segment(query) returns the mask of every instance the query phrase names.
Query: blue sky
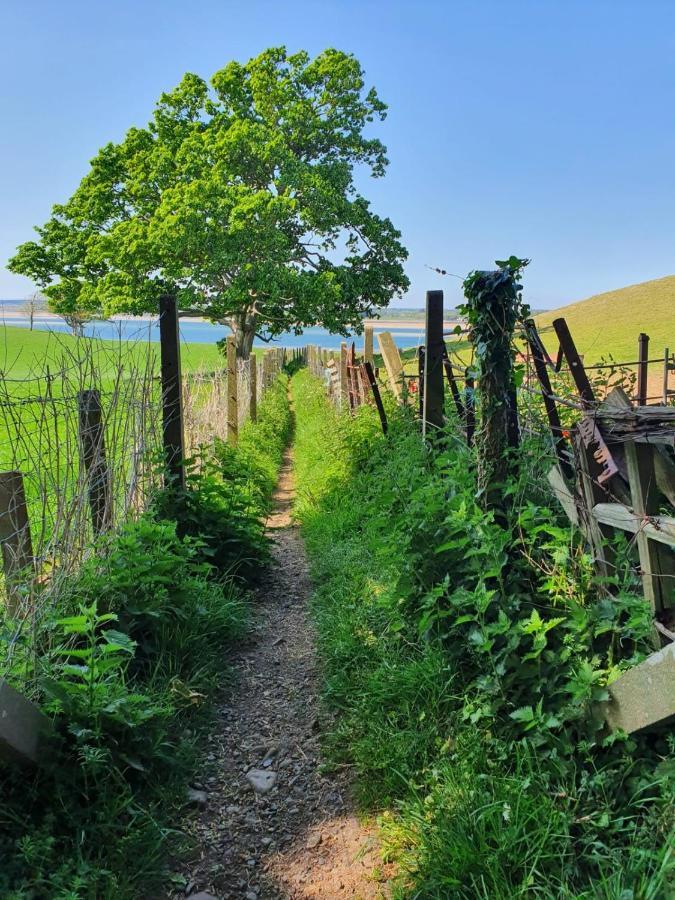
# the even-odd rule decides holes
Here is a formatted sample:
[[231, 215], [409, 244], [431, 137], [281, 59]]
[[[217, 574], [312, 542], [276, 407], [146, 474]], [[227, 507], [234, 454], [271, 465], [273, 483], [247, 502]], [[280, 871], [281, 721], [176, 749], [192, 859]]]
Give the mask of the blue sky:
[[[121, 138], [130, 124], [146, 124], [156, 99], [188, 70], [207, 77], [233, 58], [244, 61], [272, 44], [316, 53], [329, 45], [355, 53], [391, 112], [376, 134], [387, 144], [391, 163], [387, 176], [366, 186], [377, 211], [393, 218], [410, 252], [407, 270], [413, 284], [405, 305], [420, 305], [426, 289], [445, 288], [448, 307], [459, 300], [459, 280], [434, 275], [426, 266], [440, 266], [460, 275], [512, 253], [533, 258], [525, 280], [528, 298], [537, 307], [554, 307], [602, 291], [675, 272], [675, 2], [652, 0], [531, 0], [488, 0], [404, 3], [393, 0], [322, 0], [318, 2], [127, 0], [3, 1], [0, 17], [4, 38], [0, 64], [0, 263], [47, 218], [52, 204], [68, 198], [100, 144]], [[24, 296], [31, 288], [29, 281], [0, 271], [0, 297]]]

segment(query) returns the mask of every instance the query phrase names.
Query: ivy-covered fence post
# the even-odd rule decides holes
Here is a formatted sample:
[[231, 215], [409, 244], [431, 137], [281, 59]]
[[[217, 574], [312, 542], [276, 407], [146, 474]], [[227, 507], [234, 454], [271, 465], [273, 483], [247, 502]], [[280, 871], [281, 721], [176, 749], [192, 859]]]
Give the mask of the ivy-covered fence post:
[[495, 271], [472, 271], [464, 281], [465, 304], [460, 307], [460, 312], [466, 317], [477, 364], [480, 423], [476, 434], [478, 487], [482, 505], [487, 509], [503, 507], [503, 489], [511, 470], [512, 450], [518, 443], [518, 431], [516, 401], [515, 354], [513, 339], [516, 324], [529, 316], [529, 309], [522, 301], [522, 287], [519, 282], [522, 269], [529, 262], [512, 256], [507, 261], [497, 261]]

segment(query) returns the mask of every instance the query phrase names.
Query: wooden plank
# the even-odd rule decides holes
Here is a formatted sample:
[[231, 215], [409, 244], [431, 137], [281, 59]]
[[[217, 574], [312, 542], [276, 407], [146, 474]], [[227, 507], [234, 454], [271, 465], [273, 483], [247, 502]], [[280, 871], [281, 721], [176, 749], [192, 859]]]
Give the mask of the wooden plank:
[[0, 678], [0, 759], [35, 764], [38, 760], [40, 744], [43, 736], [49, 732], [50, 722], [34, 704]]
[[[648, 516], [659, 515], [659, 504], [654, 465], [654, 449], [647, 445], [640, 445], [627, 441], [625, 448], [633, 510], [636, 517], [642, 522]], [[657, 548], [647, 535], [644, 528], [639, 527], [635, 534], [639, 555], [642, 581], [645, 598], [650, 604], [654, 613], [664, 607], [662, 575]]]
[[608, 686], [610, 700], [600, 705], [598, 709], [613, 730], [621, 729], [629, 734], [655, 726], [661, 726], [673, 720], [675, 716], [675, 643], [671, 643], [650, 656], [642, 663], [629, 670]]
[[236, 446], [238, 442], [238, 390], [237, 363], [235, 339], [233, 335], [229, 335], [226, 341], [227, 371], [227, 441], [231, 446]]
[[554, 494], [567, 515], [572, 524], [579, 526], [579, 519], [578, 512], [574, 498], [566, 482], [558, 465], [554, 465], [548, 472], [547, 479], [552, 489]]
[[94, 533], [98, 535], [111, 527], [112, 521], [112, 510], [110, 482], [110, 473], [106, 458], [104, 432], [100, 394], [97, 389], [81, 391], [78, 395], [79, 421], [79, 436], [82, 459], [87, 474], [89, 501]]
[[364, 362], [369, 362], [374, 367], [373, 338], [374, 330], [372, 325], [366, 325], [364, 335]]
[[605, 525], [635, 534], [640, 530], [650, 539], [669, 547], [675, 548], [675, 517], [660, 515], [649, 516], [647, 520], [637, 515], [630, 509], [621, 504], [607, 502], [596, 504], [593, 508], [593, 514], [596, 520]]
[[398, 349], [390, 332], [380, 332], [377, 336], [380, 352], [383, 358], [391, 389], [397, 400], [401, 403], [403, 392], [403, 381], [404, 369]]
[[11, 618], [23, 612], [21, 608], [23, 599], [22, 586], [22, 579], [27, 571], [32, 574], [34, 563], [30, 528], [22, 473], [17, 471], [0, 473], [0, 543], [3, 558], [7, 601], [7, 613]]
[[184, 468], [183, 464], [185, 456], [184, 441], [182, 391], [178, 312], [175, 296], [171, 295], [163, 295], [160, 299], [160, 314], [159, 318], [162, 392], [163, 410], [163, 442], [167, 477], [179, 487], [184, 487]]
[[654, 456], [654, 464], [657, 487], [669, 501], [675, 507], [675, 463], [666, 450], [656, 446]]
[[611, 549], [607, 546], [607, 542], [612, 533], [606, 532], [606, 526], [601, 526], [591, 512], [597, 504], [606, 502], [607, 494], [596, 481], [599, 467], [591, 452], [586, 448], [579, 432], [575, 429], [573, 438], [575, 452], [580, 474], [579, 480], [583, 505], [580, 511], [582, 515], [580, 524], [592, 546], [596, 567], [601, 577], [607, 578], [613, 574], [611, 555]]

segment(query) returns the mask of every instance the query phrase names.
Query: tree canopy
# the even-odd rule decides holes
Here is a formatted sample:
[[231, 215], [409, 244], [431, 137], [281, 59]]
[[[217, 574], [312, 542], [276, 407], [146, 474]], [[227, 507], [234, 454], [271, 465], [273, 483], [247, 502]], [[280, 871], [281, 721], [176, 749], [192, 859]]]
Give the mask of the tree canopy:
[[122, 142], [102, 147], [76, 191], [66, 203], [55, 206], [49, 222], [36, 229], [40, 239], [22, 244], [8, 266], [31, 278], [44, 288], [55, 311], [111, 314], [156, 311], [160, 294], [175, 292], [181, 309], [232, 326], [240, 355], [247, 357], [256, 331], [271, 335], [320, 323], [340, 333], [409, 286], [402, 266], [407, 254], [390, 219], [377, 215], [355, 185], [355, 171], [363, 167], [372, 177], [382, 177], [388, 164], [385, 145], [364, 133], [371, 123], [385, 118], [386, 107], [373, 88], [366, 90], [362, 68], [353, 56], [330, 48], [312, 59], [304, 51], [289, 55], [285, 48], [271, 48], [244, 65], [233, 61], [214, 74], [209, 83], [189, 72], [174, 90], [161, 96], [147, 128], [131, 128]]

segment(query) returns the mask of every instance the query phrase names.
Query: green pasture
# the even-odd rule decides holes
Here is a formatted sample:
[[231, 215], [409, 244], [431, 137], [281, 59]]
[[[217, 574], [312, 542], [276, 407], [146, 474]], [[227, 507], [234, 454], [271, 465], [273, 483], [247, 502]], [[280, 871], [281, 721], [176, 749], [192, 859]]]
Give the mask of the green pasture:
[[618, 362], [631, 362], [637, 359], [638, 335], [643, 332], [650, 336], [649, 354], [651, 358], [662, 358], [665, 346], [675, 351], [675, 276], [668, 276], [593, 296], [585, 300], [536, 316], [535, 321], [542, 332], [549, 351], [557, 349], [557, 339], [550, 325], [555, 318], [565, 317], [578, 349], [588, 363], [593, 364], [610, 355]]

